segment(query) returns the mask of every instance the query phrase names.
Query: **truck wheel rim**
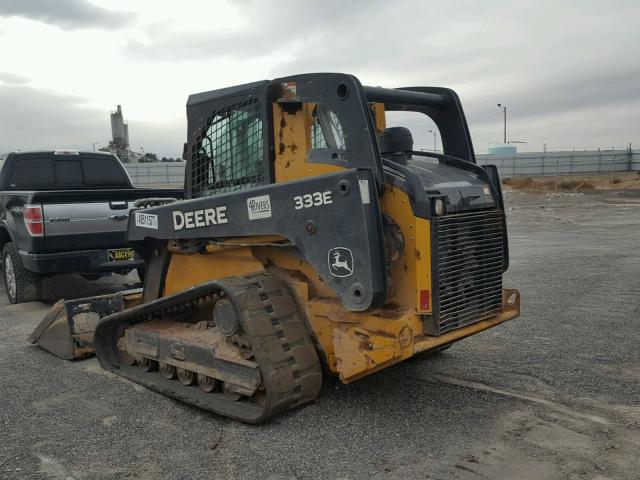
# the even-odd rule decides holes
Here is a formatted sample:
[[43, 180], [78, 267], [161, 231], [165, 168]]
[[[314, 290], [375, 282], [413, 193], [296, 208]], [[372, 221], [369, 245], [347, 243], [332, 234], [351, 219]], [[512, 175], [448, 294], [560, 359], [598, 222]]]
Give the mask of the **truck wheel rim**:
[[11, 258], [7, 255], [5, 258], [5, 276], [7, 285], [6, 285], [11, 298], [15, 298], [16, 292], [16, 288], [15, 273], [13, 265]]

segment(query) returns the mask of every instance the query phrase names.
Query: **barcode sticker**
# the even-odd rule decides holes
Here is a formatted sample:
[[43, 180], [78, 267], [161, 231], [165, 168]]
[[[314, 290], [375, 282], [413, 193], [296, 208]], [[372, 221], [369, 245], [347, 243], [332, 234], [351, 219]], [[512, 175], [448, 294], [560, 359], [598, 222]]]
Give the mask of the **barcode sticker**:
[[154, 214], [151, 214], [139, 212], [135, 212], [135, 225], [143, 228], [158, 229], [158, 216]]

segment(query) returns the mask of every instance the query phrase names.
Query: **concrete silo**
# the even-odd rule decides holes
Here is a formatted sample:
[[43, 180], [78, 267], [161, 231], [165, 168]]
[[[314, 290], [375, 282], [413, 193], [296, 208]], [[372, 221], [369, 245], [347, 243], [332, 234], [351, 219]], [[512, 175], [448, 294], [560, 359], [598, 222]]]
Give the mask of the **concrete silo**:
[[119, 150], [128, 151], [130, 146], [129, 140], [128, 125], [124, 120], [121, 105], [117, 105], [117, 110], [110, 115], [111, 119], [112, 141], [115, 147]]

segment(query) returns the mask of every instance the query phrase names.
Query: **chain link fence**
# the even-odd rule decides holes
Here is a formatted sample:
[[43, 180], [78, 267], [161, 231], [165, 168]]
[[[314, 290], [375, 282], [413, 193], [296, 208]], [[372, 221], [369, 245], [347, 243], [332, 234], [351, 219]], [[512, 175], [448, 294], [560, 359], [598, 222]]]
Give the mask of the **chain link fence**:
[[[608, 173], [612, 175], [616, 172], [631, 171], [640, 171], [640, 150], [603, 150], [601, 151], [569, 152], [547, 152], [521, 153], [513, 157], [497, 158], [493, 155], [483, 154], [477, 154], [477, 160], [480, 165], [492, 164], [496, 165], [502, 178], [518, 176], [556, 176], [580, 174]], [[165, 186], [180, 187], [184, 185], [185, 162], [159, 162], [157, 163], [125, 164], [134, 184], [141, 187], [160, 187]]]
[[485, 154], [477, 154], [477, 160], [480, 165], [492, 164], [496, 165], [502, 178], [517, 176], [552, 176], [599, 173], [610, 173], [628, 171], [640, 171], [640, 151], [628, 150], [601, 150], [603, 151], [567, 152], [548, 152], [522, 153], [512, 157], [497, 157], [493, 155]]
[[138, 163], [124, 164], [131, 178], [134, 185], [138, 187], [184, 187], [184, 179], [186, 162], [159, 162], [157, 163]]

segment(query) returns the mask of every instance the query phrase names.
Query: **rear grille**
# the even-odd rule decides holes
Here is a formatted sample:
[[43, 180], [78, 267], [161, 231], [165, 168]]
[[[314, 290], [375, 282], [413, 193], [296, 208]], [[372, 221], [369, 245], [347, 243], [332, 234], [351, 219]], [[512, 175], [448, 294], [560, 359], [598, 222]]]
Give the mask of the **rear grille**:
[[439, 334], [491, 317], [500, 311], [502, 302], [503, 236], [503, 214], [499, 209], [490, 211], [470, 212], [446, 215], [437, 219], [437, 266], [438, 282], [436, 327]]

